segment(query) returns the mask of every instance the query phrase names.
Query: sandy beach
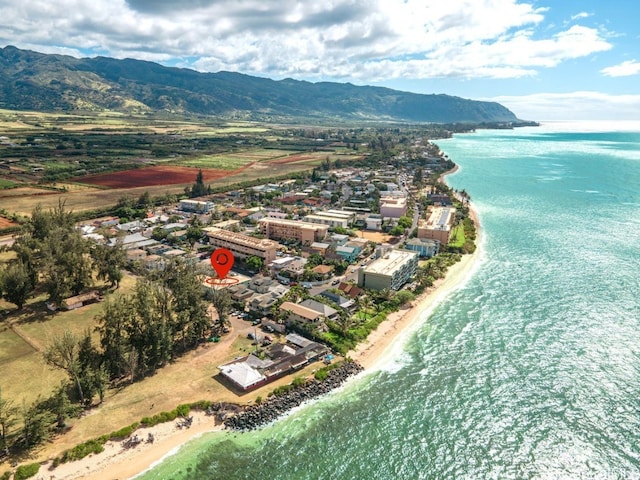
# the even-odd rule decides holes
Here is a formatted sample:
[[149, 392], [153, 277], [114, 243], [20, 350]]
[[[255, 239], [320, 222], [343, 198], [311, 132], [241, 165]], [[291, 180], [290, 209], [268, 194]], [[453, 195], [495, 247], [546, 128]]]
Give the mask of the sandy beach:
[[[222, 425], [215, 425], [214, 417], [206, 415], [202, 412], [192, 412], [193, 422], [191, 427], [179, 429], [176, 422], [169, 422], [149, 428], [143, 428], [136, 431], [139, 437], [145, 440], [150, 432], [154, 435], [153, 444], [144, 441], [134, 448], [124, 448], [121, 442], [109, 441], [104, 445], [105, 449], [102, 453], [90, 455], [81, 460], [60, 465], [50, 471], [51, 462], [43, 464], [37, 477], [44, 480], [71, 480], [86, 479], [91, 480], [126, 479], [136, 476], [178, 449], [190, 440], [208, 432], [222, 429]], [[453, 291], [462, 287], [473, 274], [478, 264], [479, 255], [477, 251], [472, 255], [464, 255], [460, 261], [449, 268], [445, 278], [437, 281], [435, 285], [416, 298], [409, 307], [393, 313], [361, 344], [349, 354], [352, 359], [360, 363], [367, 372], [375, 371], [392, 360], [410, 335], [422, 324], [422, 319]], [[479, 223], [474, 211], [471, 215], [478, 229], [479, 239]]]
[[[50, 470], [51, 462], [41, 465], [37, 478], [53, 480], [74, 480], [78, 479], [97, 480], [121, 480], [131, 478], [146, 470], [167, 455], [175, 451], [182, 445], [204, 433], [223, 429], [222, 425], [215, 425], [213, 416], [208, 416], [201, 412], [192, 412], [193, 420], [191, 428], [178, 428], [176, 421], [168, 422], [151, 427], [138, 429], [136, 433], [142, 441], [138, 446], [131, 448], [125, 448], [122, 442], [109, 441], [104, 445], [105, 450], [99, 454], [92, 454], [80, 460], [59, 465], [54, 469]], [[152, 444], [145, 442], [149, 433], [153, 433], [154, 439]]]

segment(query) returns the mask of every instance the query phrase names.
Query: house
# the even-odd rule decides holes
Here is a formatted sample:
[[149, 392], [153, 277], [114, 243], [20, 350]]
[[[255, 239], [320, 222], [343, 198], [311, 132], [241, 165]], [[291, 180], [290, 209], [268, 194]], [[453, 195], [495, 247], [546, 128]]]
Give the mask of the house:
[[117, 225], [116, 228], [121, 231], [131, 232], [131, 233], [139, 231], [146, 227], [146, 225], [144, 222], [136, 220], [131, 222], [120, 224]]
[[309, 308], [321, 314], [325, 318], [329, 320], [335, 321], [339, 316], [338, 311], [331, 307], [321, 302], [311, 299], [307, 299], [299, 303], [299, 305]]
[[352, 247], [346, 246], [338, 246], [335, 250], [336, 254], [340, 256], [344, 260], [352, 264], [358, 257], [358, 253], [356, 249]]
[[326, 279], [330, 276], [334, 269], [334, 265], [318, 265], [311, 270], [313, 273], [321, 277]]
[[280, 309], [282, 311], [287, 312], [287, 323], [298, 323], [306, 325], [310, 324], [316, 326], [321, 325], [324, 316], [316, 310], [288, 301], [281, 304]]
[[285, 333], [286, 329], [285, 325], [278, 323], [275, 322], [265, 317], [261, 319], [261, 326], [266, 329], [270, 329], [276, 332], [283, 334]]
[[351, 299], [332, 292], [328, 290], [323, 291], [319, 294], [325, 298], [337, 305], [337, 306], [346, 310], [350, 310], [355, 306], [355, 301]]
[[317, 253], [324, 256], [327, 250], [330, 246], [330, 244], [321, 242], [314, 242], [307, 248], [314, 253]]
[[265, 315], [269, 314], [274, 304], [276, 304], [280, 296], [272, 292], [262, 294], [258, 295], [253, 295], [248, 303], [248, 306], [251, 311], [260, 315]]
[[332, 234], [330, 237], [332, 243], [336, 246], [342, 246], [346, 244], [349, 240], [349, 236], [344, 234]]
[[353, 299], [360, 295], [364, 293], [364, 290], [356, 285], [348, 283], [342, 282], [336, 287], [342, 292], [349, 298]]
[[267, 358], [261, 359], [251, 354], [218, 367], [221, 375], [234, 386], [242, 391], [249, 391], [257, 388], [325, 357], [329, 351], [327, 347], [294, 334], [286, 336], [287, 344], [274, 344], [266, 352]]

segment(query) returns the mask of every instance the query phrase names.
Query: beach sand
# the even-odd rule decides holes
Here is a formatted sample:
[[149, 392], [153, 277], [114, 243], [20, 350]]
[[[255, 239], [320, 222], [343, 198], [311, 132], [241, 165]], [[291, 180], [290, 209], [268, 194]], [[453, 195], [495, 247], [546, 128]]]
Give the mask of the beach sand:
[[[104, 445], [105, 450], [99, 454], [93, 454], [77, 461], [61, 464], [54, 469], [50, 469], [51, 462], [42, 465], [36, 478], [55, 480], [75, 480], [79, 479], [94, 480], [121, 480], [131, 478], [146, 470], [167, 455], [178, 450], [181, 445], [205, 433], [217, 430], [222, 430], [223, 426], [215, 424], [213, 416], [208, 416], [203, 412], [195, 411], [191, 413], [193, 420], [190, 428], [178, 428], [176, 421], [163, 423], [149, 428], [140, 428], [135, 432], [142, 441], [139, 445], [133, 448], [124, 448], [122, 441], [109, 441]], [[145, 442], [149, 433], [153, 434], [155, 441], [151, 444]]]
[[472, 275], [478, 253], [462, 256], [461, 261], [449, 267], [446, 277], [437, 281], [432, 287], [415, 299], [410, 307], [393, 313], [370, 334], [365, 342], [359, 344], [355, 350], [349, 354], [352, 359], [360, 363], [366, 371], [375, 370], [387, 363], [394, 355], [395, 347], [403, 345], [407, 338], [420, 326], [422, 317], [433, 309], [453, 291], [463, 286], [468, 278]]
[[[60, 465], [49, 471], [50, 462], [43, 464], [36, 478], [62, 480], [76, 480], [81, 479], [94, 480], [124, 479], [131, 478], [146, 470], [169, 454], [176, 451], [188, 441], [210, 431], [221, 430], [223, 426], [214, 424], [214, 417], [207, 416], [202, 412], [192, 412], [193, 420], [191, 428], [178, 429], [174, 421], [135, 431], [141, 439], [145, 440], [150, 431], [155, 437], [153, 445], [143, 442], [135, 448], [124, 449], [121, 442], [108, 441], [105, 445], [105, 451], [99, 454], [93, 454], [81, 460]], [[376, 370], [393, 360], [397, 351], [406, 341], [409, 336], [420, 326], [425, 314], [433, 309], [453, 291], [463, 286], [472, 275], [478, 263], [478, 250], [474, 254], [462, 256], [461, 261], [449, 267], [445, 278], [437, 281], [435, 285], [416, 298], [409, 307], [389, 315], [367, 339], [348, 355], [360, 364], [369, 372]], [[475, 212], [471, 211], [471, 216], [474, 220], [479, 233], [479, 224]]]

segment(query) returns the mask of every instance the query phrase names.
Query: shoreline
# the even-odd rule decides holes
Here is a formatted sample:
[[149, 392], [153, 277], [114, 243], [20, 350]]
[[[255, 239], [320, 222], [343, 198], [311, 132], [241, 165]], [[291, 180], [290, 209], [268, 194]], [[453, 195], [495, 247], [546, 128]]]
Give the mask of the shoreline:
[[[203, 411], [192, 411], [193, 421], [191, 428], [178, 429], [175, 422], [168, 422], [147, 428], [140, 428], [136, 432], [141, 439], [145, 439], [150, 432], [155, 436], [153, 444], [142, 442], [137, 447], [125, 449], [120, 442], [109, 441], [104, 444], [104, 451], [98, 454], [92, 454], [80, 460], [62, 464], [51, 470], [51, 460], [42, 464], [37, 478], [48, 478], [58, 480], [95, 480], [135, 478], [152, 468], [166, 457], [176, 453], [186, 443], [206, 433], [225, 430], [224, 424], [216, 424], [213, 416], [207, 416]], [[429, 288], [414, 300], [409, 307], [393, 313], [372, 332], [365, 341], [350, 352], [349, 357], [363, 366], [365, 375], [382, 369], [396, 358], [397, 351], [403, 347], [407, 340], [423, 323], [428, 315], [451, 293], [463, 287], [472, 276], [477, 268], [479, 257], [479, 247], [473, 254], [463, 255], [460, 261], [449, 267], [445, 277], [436, 281], [433, 287]], [[480, 240], [480, 227], [476, 212], [470, 207], [469, 214], [476, 226], [478, 246]]]

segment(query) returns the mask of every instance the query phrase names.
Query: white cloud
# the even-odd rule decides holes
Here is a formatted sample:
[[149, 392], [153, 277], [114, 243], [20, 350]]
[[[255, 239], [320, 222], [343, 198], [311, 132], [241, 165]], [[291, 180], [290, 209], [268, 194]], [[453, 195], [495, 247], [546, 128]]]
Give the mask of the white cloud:
[[542, 93], [520, 96], [499, 96], [486, 100], [497, 101], [514, 112], [521, 119], [541, 121], [552, 120], [640, 120], [640, 95], [612, 95], [599, 92], [587, 91], [579, 91], [564, 93]]
[[278, 78], [335, 79], [343, 81], [373, 82], [396, 77], [420, 79], [442, 77], [477, 78], [515, 78], [535, 75], [540, 69], [553, 67], [562, 62], [612, 48], [600, 31], [576, 25], [552, 35], [542, 28], [547, 10], [519, 0], [327, 0], [320, 2], [289, 0], [187, 0], [180, 2], [165, 0], [30, 0], [26, 2], [0, 0], [3, 17], [0, 21], [0, 43], [26, 46], [42, 51], [53, 45], [69, 51], [94, 51], [104, 55], [173, 62], [206, 71], [229, 70]]
[[631, 76], [640, 74], [640, 62], [633, 60], [628, 60], [616, 65], [604, 68], [600, 71], [603, 75], [611, 77], [616, 77]]
[[576, 20], [587, 18], [591, 16], [592, 16], [592, 14], [585, 12], [581, 12], [577, 14], [576, 14], [571, 17], [571, 20], [575, 21]]

